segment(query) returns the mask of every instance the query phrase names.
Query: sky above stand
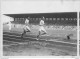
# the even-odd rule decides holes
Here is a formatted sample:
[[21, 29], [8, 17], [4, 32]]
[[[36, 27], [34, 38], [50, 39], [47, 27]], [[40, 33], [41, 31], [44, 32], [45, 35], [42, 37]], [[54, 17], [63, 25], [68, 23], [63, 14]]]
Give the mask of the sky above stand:
[[74, 0], [69, 1], [65, 0], [66, 1], [58, 0], [37, 0], [39, 1], [35, 0], [2, 0], [1, 6], [1, 10], [2, 14], [10, 14], [23, 13], [40, 13], [53, 12], [77, 12], [75, 11], [79, 10], [80, 1], [76, 1]]

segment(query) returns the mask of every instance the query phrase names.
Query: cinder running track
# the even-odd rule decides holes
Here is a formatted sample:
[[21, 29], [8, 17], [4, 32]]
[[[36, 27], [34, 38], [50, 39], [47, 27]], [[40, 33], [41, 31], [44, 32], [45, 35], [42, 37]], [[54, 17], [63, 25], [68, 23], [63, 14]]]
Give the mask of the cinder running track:
[[[23, 37], [25, 38], [21, 38], [21, 32], [18, 32], [18, 30], [11, 31], [9, 33], [8, 29], [6, 29], [8, 30], [4, 29], [3, 34], [3, 55], [6, 56], [48, 56], [46, 55], [50, 56], [48, 55], [52, 56], [50, 55], [56, 56], [60, 55], [61, 56], [76, 56], [77, 54], [77, 39], [75, 39], [67, 40], [66, 37], [62, 36], [64, 35], [64, 31], [62, 34], [62, 31], [60, 36], [56, 36], [55, 33], [57, 32], [54, 31], [53, 33], [55, 34], [52, 36], [48, 35], [42, 36], [41, 37], [38, 41], [36, 38], [36, 34], [27, 34]], [[11, 29], [13, 30], [15, 28]], [[67, 33], [66, 31], [65, 33]], [[59, 32], [58, 34], [60, 34]]]

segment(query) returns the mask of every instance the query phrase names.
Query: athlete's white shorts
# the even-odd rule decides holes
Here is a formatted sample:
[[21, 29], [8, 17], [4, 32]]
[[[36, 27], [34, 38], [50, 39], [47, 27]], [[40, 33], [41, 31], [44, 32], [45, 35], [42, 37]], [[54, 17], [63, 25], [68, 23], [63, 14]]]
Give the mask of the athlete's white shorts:
[[42, 31], [46, 32], [46, 31], [43, 26], [40, 26], [39, 31], [41, 32]]
[[24, 26], [24, 28], [23, 28], [25, 31], [30, 30], [29, 26]]

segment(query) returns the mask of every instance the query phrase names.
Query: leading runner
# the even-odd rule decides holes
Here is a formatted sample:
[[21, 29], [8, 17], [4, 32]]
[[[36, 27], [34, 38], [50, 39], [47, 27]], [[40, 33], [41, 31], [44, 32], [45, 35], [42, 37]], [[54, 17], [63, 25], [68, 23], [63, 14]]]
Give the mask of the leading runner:
[[45, 24], [44, 21], [45, 18], [43, 16], [42, 19], [40, 21], [39, 25], [40, 29], [39, 27], [39, 33], [37, 37], [37, 41], [41, 35], [47, 34], [46, 29], [45, 31], [44, 24]]

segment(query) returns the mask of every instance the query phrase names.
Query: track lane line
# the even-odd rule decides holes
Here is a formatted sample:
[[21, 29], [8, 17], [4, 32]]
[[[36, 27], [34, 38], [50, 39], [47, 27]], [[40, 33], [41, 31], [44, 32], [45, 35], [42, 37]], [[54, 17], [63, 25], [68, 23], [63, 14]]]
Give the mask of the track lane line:
[[6, 45], [2, 45], [5, 46], [9, 46], [14, 45], [23, 44], [27, 44], [27, 43], [15, 42], [14, 41], [2, 40], [8, 42], [12, 42], [14, 44]]
[[[51, 41], [54, 42], [59, 43], [68, 44], [77, 45], [77, 43], [72, 43], [60, 41], [53, 40], [55, 41]], [[4, 38], [15, 39], [17, 38], [4, 37]], [[34, 40], [39, 41], [35, 38], [30, 38], [29, 36], [30, 40], [32, 39], [36, 39]], [[46, 42], [50, 41], [52, 40], [49, 40]], [[25, 38], [28, 39], [28, 37]], [[45, 41], [46, 41], [46, 40], [45, 39]]]
[[[75, 43], [64, 42], [64, 41], [57, 41], [57, 40], [52, 40], [52, 41], [55, 41], [55, 42], [64, 42], [64, 43], [75, 44]], [[20, 38], [21, 36], [11, 35], [10, 34], [8, 36], [14, 36], [14, 37], [19, 37]], [[37, 38], [33, 38], [33, 37], [25, 37], [27, 39], [27, 38], [30, 38], [30, 39], [37, 39]], [[45, 40], [45, 41], [51, 41], [51, 40]], [[7, 34], [3, 34], [3, 35], [7, 35]], [[13, 37], [12, 39], [14, 39]], [[77, 43], [77, 42], [76, 43]]]

